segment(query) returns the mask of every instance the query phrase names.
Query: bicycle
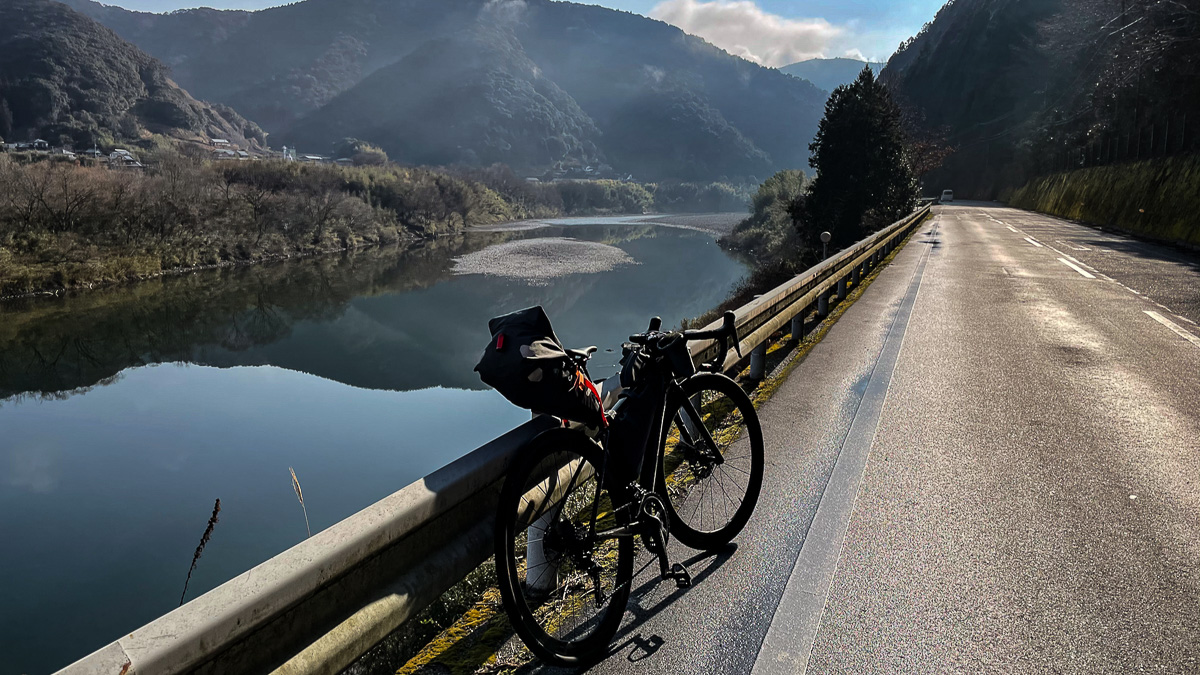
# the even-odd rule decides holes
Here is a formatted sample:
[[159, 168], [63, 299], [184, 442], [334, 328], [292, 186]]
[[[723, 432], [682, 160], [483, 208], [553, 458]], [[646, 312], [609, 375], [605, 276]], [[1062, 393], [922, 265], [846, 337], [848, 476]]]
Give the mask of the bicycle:
[[[732, 312], [726, 312], [722, 327], [709, 331], [660, 332], [661, 321], [654, 317], [647, 332], [631, 336], [625, 346], [619, 382], [600, 381], [609, 427], [590, 431], [576, 426], [551, 429], [536, 437], [510, 468], [500, 494], [495, 535], [496, 568], [503, 603], [517, 634], [536, 656], [550, 663], [569, 666], [584, 664], [605, 651], [619, 627], [630, 594], [636, 535], [658, 562], [660, 578], [673, 580], [681, 588], [692, 585], [687, 568], [668, 559], [667, 543], [671, 535], [690, 548], [712, 551], [729, 543], [745, 526], [756, 505], [763, 477], [764, 449], [760, 424], [752, 403], [736, 382], [722, 373], [729, 338], [740, 356]], [[719, 344], [717, 358], [696, 368], [686, 343], [711, 339]], [[595, 347], [567, 351], [583, 371]]]

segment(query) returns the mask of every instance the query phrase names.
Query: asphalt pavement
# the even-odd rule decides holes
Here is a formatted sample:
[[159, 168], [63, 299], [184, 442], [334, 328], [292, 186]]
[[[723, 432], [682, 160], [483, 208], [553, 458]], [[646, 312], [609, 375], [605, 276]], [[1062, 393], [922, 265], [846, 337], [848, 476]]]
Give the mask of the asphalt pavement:
[[729, 549], [708, 556], [673, 547], [673, 558], [688, 561], [696, 583], [683, 591], [645, 571], [637, 577], [629, 612], [610, 656], [590, 669], [598, 673], [896, 673], [993, 672], [1048, 673], [1200, 672], [1200, 327], [1200, 262], [1195, 255], [1043, 216], [988, 204], [943, 205], [760, 410], [769, 459], [760, 504], [746, 529]]

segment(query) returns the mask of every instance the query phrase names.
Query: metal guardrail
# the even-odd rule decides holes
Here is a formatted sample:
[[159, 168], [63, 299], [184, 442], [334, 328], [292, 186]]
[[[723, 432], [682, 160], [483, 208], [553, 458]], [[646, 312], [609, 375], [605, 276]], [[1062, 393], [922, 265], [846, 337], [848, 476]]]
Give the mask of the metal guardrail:
[[[539, 417], [524, 424], [395, 493], [59, 671], [63, 675], [153, 675], [270, 672], [289, 675], [338, 673], [491, 556], [494, 510], [504, 475], [517, 451], [537, 434], [556, 425], [552, 418]], [[857, 282], [930, 213], [927, 204], [909, 216], [846, 249], [735, 311], [742, 352], [750, 354], [751, 370], [761, 366], [769, 338], [791, 320], [794, 336], [802, 329], [802, 318], [815, 303], [821, 315], [831, 294], [845, 295], [847, 281]], [[715, 357], [716, 343], [693, 343], [692, 356], [703, 361]], [[731, 352], [725, 364], [728, 371], [743, 361]]]

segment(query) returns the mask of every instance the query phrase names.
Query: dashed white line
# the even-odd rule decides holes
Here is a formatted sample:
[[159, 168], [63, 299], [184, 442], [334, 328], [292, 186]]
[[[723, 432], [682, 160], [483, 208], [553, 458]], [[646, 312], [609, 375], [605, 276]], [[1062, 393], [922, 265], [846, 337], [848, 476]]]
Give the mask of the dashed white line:
[[1019, 231], [1011, 226], [1006, 226], [1009, 230], [1015, 233], [1016, 233], [1018, 232]]
[[1058, 260], [1065, 265], [1066, 265], [1074, 270], [1082, 276], [1088, 279], [1095, 279], [1095, 276], [1064, 258], [1059, 257]]
[[1037, 247], [1044, 247], [1042, 246], [1044, 245], [1030, 237], [1025, 237], [1024, 239], [1028, 242], [1032, 244]]
[[1068, 241], [1060, 240], [1056, 240], [1062, 245], [1071, 249], [1075, 251], [1088, 251], [1092, 249], [1080, 246]]
[[1148, 310], [1144, 310], [1145, 313], [1158, 322], [1171, 330], [1194, 345], [1200, 347], [1200, 338], [1185, 330], [1183, 328], [1156, 312]]
[[1084, 263], [1077, 259], [1060, 251], [1056, 251], [1067, 260], [1082, 268], [1100, 276], [1103, 276], [1093, 267]]

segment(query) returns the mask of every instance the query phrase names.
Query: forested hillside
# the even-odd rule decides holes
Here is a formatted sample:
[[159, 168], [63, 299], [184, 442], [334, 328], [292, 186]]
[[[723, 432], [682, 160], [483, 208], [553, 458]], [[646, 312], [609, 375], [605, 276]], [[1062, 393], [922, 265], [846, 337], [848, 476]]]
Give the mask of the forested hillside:
[[396, 63], [380, 69], [279, 135], [280, 143], [323, 149], [346, 137], [365, 138], [413, 164], [455, 163], [472, 164], [506, 163], [516, 166], [546, 166], [566, 157], [584, 164], [600, 163], [596, 142], [601, 138], [592, 119], [527, 57], [516, 38], [503, 32], [476, 28], [426, 42]]
[[1194, 3], [1171, 0], [951, 0], [935, 19], [891, 58], [883, 76], [928, 129], [942, 130], [957, 152], [925, 182], [975, 196], [992, 197], [1044, 173], [1195, 150], [1197, 136], [1192, 128], [1200, 118], [1200, 12]]
[[244, 146], [262, 141], [262, 131], [226, 106], [212, 106], [196, 100], [171, 81], [164, 65], [118, 37], [113, 31], [59, 3], [48, 0], [6, 0], [0, 4], [0, 138], [10, 141], [40, 137], [50, 142], [74, 145], [78, 148], [109, 144], [117, 139], [136, 139], [148, 132], [180, 138], [222, 137]]
[[[730, 55], [665, 23], [606, 8], [545, 0], [411, 0], [309, 0], [258, 12], [189, 11], [163, 15], [130, 12], [84, 0], [69, 2], [172, 65], [175, 79], [194, 94], [230, 105], [274, 134], [273, 141], [295, 140], [308, 152], [328, 152], [338, 129], [384, 148], [393, 159], [408, 163], [489, 162], [498, 156], [523, 172], [546, 170], [558, 162], [582, 166], [600, 162], [647, 180], [763, 176], [778, 168], [804, 166], [825, 96], [811, 84]], [[438, 117], [454, 123], [431, 124]]]

